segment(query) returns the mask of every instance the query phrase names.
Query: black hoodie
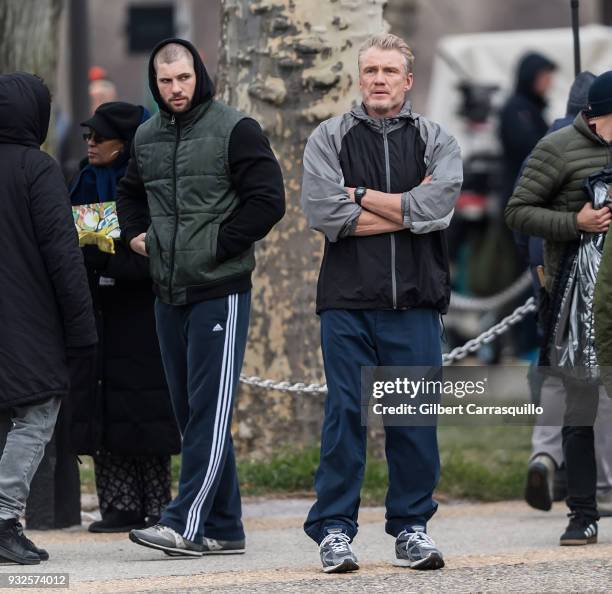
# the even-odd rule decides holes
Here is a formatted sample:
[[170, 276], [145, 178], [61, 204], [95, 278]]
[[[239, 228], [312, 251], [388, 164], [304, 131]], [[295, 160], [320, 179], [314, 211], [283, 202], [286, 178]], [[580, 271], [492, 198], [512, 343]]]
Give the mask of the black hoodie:
[[547, 105], [546, 100], [535, 92], [534, 86], [537, 75], [542, 72], [555, 70], [556, 66], [553, 62], [544, 56], [536, 53], [529, 53], [522, 58], [517, 69], [515, 92], [509, 98], [503, 107], [500, 114], [500, 135], [504, 156], [503, 199], [505, 203], [512, 193], [516, 179], [524, 161], [540, 139], [546, 134], [549, 126], [543, 116], [543, 112]]
[[0, 75], [0, 254], [0, 375], [0, 410], [65, 395], [68, 389], [67, 351], [92, 346], [97, 340], [90, 295], [65, 183], [58, 164], [39, 148], [46, 136], [49, 123], [50, 93], [40, 79], [29, 73]]
[[192, 54], [196, 79], [196, 85], [192, 101], [191, 108], [210, 100], [214, 97], [215, 91], [214, 85], [199, 54], [194, 46], [188, 41], [178, 38], [170, 38], [162, 41], [156, 45], [152, 51], [148, 64], [148, 71], [149, 87], [154, 98], [160, 110], [171, 113], [162, 99], [157, 86], [154, 62], [154, 58], [161, 48], [171, 43], [184, 46]]
[[[235, 127], [230, 135], [229, 151], [230, 179], [240, 199], [240, 205], [220, 228], [218, 236], [217, 259], [221, 263], [247, 250], [254, 242], [263, 238], [285, 213], [284, 185], [280, 167], [272, 151], [268, 140], [255, 120], [250, 118], [244, 118]], [[123, 239], [129, 245], [130, 240], [148, 229], [148, 210], [145, 190], [133, 151], [126, 174], [118, 186], [118, 208]], [[155, 100], [163, 112], [171, 113], [159, 94], [154, 67], [154, 56], [164, 46], [170, 43], [177, 43], [187, 48], [193, 56], [196, 84], [191, 108], [210, 100], [214, 100], [214, 86], [195, 47], [186, 40], [171, 38], [161, 42], [153, 49], [149, 62], [148, 71], [150, 88]], [[214, 295], [208, 295], [203, 298], [219, 297], [225, 289], [218, 286]]]

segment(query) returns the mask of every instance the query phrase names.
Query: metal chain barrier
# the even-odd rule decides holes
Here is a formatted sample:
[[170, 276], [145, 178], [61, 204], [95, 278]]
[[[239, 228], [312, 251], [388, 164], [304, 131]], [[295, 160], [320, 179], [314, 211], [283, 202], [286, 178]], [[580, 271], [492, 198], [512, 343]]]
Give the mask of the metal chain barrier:
[[468, 354], [476, 351], [484, 344], [488, 344], [507, 331], [514, 325], [521, 321], [527, 314], [537, 311], [537, 307], [535, 297], [530, 297], [523, 305], [518, 307], [509, 315], [504, 318], [498, 323], [479, 335], [475, 338], [468, 341], [463, 345], [455, 348], [449, 353], [443, 356], [443, 363], [448, 364], [465, 358]]
[[244, 384], [268, 389], [289, 392], [318, 393], [327, 393], [327, 388], [326, 384], [310, 384], [300, 383], [300, 382], [292, 384], [286, 381], [282, 382], [276, 382], [273, 380], [265, 380], [257, 376], [250, 376], [240, 375], [240, 382]]
[[[518, 307], [508, 316], [475, 338], [470, 340], [463, 345], [455, 348], [450, 353], [443, 355], [443, 364], [446, 365], [464, 358], [470, 353], [477, 351], [484, 344], [488, 344], [507, 331], [512, 326], [518, 323], [528, 314], [537, 310], [536, 302], [534, 297], [530, 297], [523, 305]], [[327, 393], [327, 384], [319, 384], [291, 383], [287, 381], [279, 382], [255, 376], [240, 375], [240, 382], [244, 384], [267, 389], [287, 392], [310, 393]]]
[[466, 297], [455, 292], [451, 292], [451, 298], [450, 303], [452, 308], [457, 310], [471, 312], [483, 312], [500, 309], [517, 298], [532, 285], [532, 277], [531, 273], [528, 269], [516, 280], [508, 287], [496, 295], [484, 298], [480, 298]]

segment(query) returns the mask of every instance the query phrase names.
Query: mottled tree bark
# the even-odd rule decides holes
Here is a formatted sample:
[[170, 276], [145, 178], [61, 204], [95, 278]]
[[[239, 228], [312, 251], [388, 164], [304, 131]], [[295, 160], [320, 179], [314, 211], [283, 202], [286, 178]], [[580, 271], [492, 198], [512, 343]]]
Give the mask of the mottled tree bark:
[[[287, 213], [284, 219], [257, 248], [257, 267], [254, 277], [252, 319], [244, 372], [278, 380], [324, 382], [320, 352], [318, 319], [315, 314], [316, 283], [323, 245], [322, 236], [309, 229], [299, 205], [303, 149], [308, 136], [321, 121], [349, 110], [359, 98], [357, 60], [358, 48], [369, 35], [386, 30], [383, 15], [384, 0], [340, 0], [321, 2], [317, 0], [225, 0], [222, 5], [222, 29], [220, 58], [217, 75], [220, 98], [257, 119], [263, 127], [282, 166], [287, 194]], [[242, 388], [237, 418], [239, 445], [266, 449], [282, 440], [303, 442], [318, 438], [316, 427], [322, 416], [321, 397], [254, 390]], [[267, 415], [266, 420], [252, 414], [255, 409]], [[278, 425], [287, 423], [283, 433], [278, 433]]]
[[0, 73], [6, 73], [18, 70], [30, 72], [42, 77], [50, 88], [54, 87], [57, 61], [58, 39], [58, 23], [62, 5], [62, 0], [1, 0], [0, 5]]

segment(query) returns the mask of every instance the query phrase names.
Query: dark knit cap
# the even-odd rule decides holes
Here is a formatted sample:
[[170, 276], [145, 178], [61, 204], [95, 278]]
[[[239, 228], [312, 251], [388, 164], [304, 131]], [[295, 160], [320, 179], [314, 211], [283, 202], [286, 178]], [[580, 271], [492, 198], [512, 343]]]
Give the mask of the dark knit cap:
[[598, 117], [606, 115], [612, 114], [612, 71], [607, 71], [596, 78], [590, 87], [588, 97], [589, 107], [585, 114], [590, 118]]
[[132, 104], [125, 102], [108, 102], [99, 106], [92, 117], [79, 125], [89, 127], [102, 137], [109, 139], [119, 139], [128, 141], [132, 139], [138, 127], [143, 120], [144, 110], [142, 106]]

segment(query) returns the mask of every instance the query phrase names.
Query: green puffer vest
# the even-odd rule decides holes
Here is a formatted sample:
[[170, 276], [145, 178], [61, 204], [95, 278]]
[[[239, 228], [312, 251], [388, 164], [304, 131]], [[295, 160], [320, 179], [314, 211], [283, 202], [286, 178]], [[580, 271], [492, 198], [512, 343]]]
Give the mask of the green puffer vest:
[[151, 223], [146, 235], [146, 246], [150, 259], [150, 271], [160, 299], [166, 304], [181, 305], [189, 302], [189, 290], [211, 287], [250, 273], [255, 268], [254, 247], [221, 264], [216, 259], [218, 228], [239, 204], [239, 199], [230, 182], [228, 150], [230, 134], [236, 124], [246, 116], [235, 109], [213, 100], [195, 107], [186, 114], [178, 118], [161, 111], [138, 128], [135, 138], [135, 152], [141, 177], [145, 186], [151, 219]]
[[590, 129], [587, 120], [579, 113], [573, 124], [548, 135], [539, 141], [528, 160], [505, 211], [506, 221], [509, 227], [527, 235], [544, 238], [544, 263], [546, 288], [550, 293], [563, 254], [569, 241], [577, 241], [581, 235], [576, 224], [577, 212], [581, 210], [588, 198], [583, 186], [585, 179], [590, 175], [612, 165], [612, 147]]

